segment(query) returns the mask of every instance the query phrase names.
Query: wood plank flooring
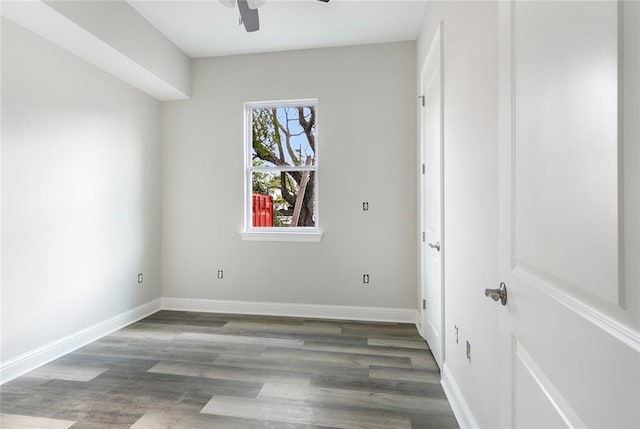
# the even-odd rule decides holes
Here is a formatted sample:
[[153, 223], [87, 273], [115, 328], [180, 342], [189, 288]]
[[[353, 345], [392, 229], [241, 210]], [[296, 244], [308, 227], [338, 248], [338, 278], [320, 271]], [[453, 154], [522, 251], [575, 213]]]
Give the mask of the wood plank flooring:
[[434, 428], [445, 429], [458, 427], [440, 384], [438, 369], [426, 345], [413, 326], [408, 324], [376, 323], [167, 311], [160, 311], [0, 387], [0, 425], [3, 429], [24, 428], [82, 428], [187, 429], [210, 428], [334, 428], [355, 429]]

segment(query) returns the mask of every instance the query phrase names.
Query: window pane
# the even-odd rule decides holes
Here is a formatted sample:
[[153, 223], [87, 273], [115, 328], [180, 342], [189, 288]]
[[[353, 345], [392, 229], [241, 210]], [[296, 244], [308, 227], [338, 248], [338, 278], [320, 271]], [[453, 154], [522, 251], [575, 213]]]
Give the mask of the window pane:
[[275, 173], [252, 172], [252, 227], [288, 227], [292, 226], [305, 227], [315, 227], [315, 195], [314, 191], [315, 181], [315, 173], [307, 171], [295, 171]]
[[313, 164], [315, 160], [315, 106], [297, 106], [293, 107], [252, 108], [252, 166], [295, 166], [309, 164]]

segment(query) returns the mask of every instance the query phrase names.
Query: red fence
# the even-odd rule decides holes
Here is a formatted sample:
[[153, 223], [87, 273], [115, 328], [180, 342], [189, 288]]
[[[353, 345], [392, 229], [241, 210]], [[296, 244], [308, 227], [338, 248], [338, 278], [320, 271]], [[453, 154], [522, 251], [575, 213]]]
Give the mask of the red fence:
[[268, 195], [254, 194], [252, 196], [252, 225], [255, 227], [269, 227], [273, 226], [273, 198]]

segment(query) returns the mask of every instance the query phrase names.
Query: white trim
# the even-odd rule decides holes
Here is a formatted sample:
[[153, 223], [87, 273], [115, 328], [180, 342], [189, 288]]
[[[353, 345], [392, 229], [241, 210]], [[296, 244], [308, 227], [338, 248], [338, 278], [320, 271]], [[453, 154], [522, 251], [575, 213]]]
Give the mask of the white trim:
[[[277, 171], [311, 171], [314, 175], [314, 205], [315, 225], [312, 229], [314, 233], [319, 233], [318, 228], [320, 224], [319, 179], [319, 131], [320, 127], [319, 100], [315, 98], [259, 101], [251, 101], [243, 103], [244, 137], [243, 135], [244, 149], [243, 167], [244, 173], [244, 230], [249, 232], [253, 229], [252, 224], [252, 212], [251, 208], [252, 194], [252, 172]], [[310, 166], [288, 166], [256, 167], [252, 166], [251, 152], [252, 148], [252, 121], [251, 112], [253, 108], [286, 107], [295, 107], [298, 106], [315, 106], [315, 147], [314, 154], [315, 162]], [[243, 235], [243, 240], [268, 241], [320, 241], [321, 233], [316, 240], [310, 239], [293, 239], [285, 237], [279, 238], [267, 238], [256, 235], [252, 238]], [[295, 226], [291, 228], [300, 228]]]
[[119, 314], [111, 318], [98, 323], [16, 357], [0, 364], [0, 384], [3, 384], [17, 377], [35, 369], [124, 327], [156, 312], [161, 309], [161, 301], [159, 298]]
[[426, 339], [423, 333], [422, 326], [422, 310], [417, 310], [417, 316], [416, 314], [417, 320], [415, 324], [418, 332], [421, 337], [426, 340]]
[[[501, 277], [510, 272], [511, 268], [510, 248], [512, 244], [510, 238], [513, 232], [511, 221], [512, 216], [510, 203], [513, 199], [510, 185], [512, 158], [513, 154], [511, 144], [513, 136], [513, 68], [512, 58], [514, 54], [512, 5], [511, 1], [501, 1], [498, 6], [498, 179], [498, 191], [499, 195], [498, 210], [499, 231], [498, 260], [498, 272]], [[511, 334], [511, 321], [507, 307], [499, 312], [499, 344], [496, 350], [498, 369], [496, 380], [498, 391], [497, 405], [498, 411], [498, 426], [506, 428], [513, 426], [513, 397], [514, 381], [513, 372], [514, 364], [512, 360], [514, 339]]]
[[[249, 101], [244, 103], [244, 105], [253, 108], [253, 107], [262, 108], [292, 107], [317, 105], [317, 101], [318, 101], [316, 97], [311, 97], [307, 98], [278, 100], [254, 101]], [[245, 109], [246, 112], [246, 106]]]
[[270, 231], [256, 231], [258, 230], [241, 231], [240, 234], [243, 240], [248, 241], [277, 241], [300, 242], [320, 242], [323, 234], [322, 232], [287, 231], [278, 230], [273, 231], [274, 228], [268, 228]]
[[214, 312], [221, 313], [246, 314], [334, 319], [389, 322], [418, 324], [418, 313], [416, 309], [402, 308], [364, 307], [255, 302], [173, 298], [159, 298], [57, 340], [0, 364], [0, 385], [5, 383], [71, 352], [148, 316], [162, 309], [171, 310]]
[[566, 425], [570, 428], [582, 428], [587, 426], [582, 420], [569, 403], [537, 364], [531, 355], [525, 349], [520, 342], [517, 342], [515, 349], [516, 356], [552, 406]]
[[283, 316], [349, 320], [390, 322], [409, 323], [413, 324], [417, 323], [418, 312], [414, 309], [406, 308], [363, 307], [332, 305], [301, 304], [283, 303], [258, 302], [176, 298], [161, 298], [163, 310], [192, 311], [255, 315]]
[[[560, 287], [555, 287], [551, 285], [549, 280], [538, 274], [536, 269], [517, 260], [515, 269], [512, 271], [513, 275], [522, 278], [530, 284], [549, 297], [590, 322], [634, 350], [640, 353], [640, 332], [616, 318], [600, 309], [596, 308], [593, 304], [579, 298]], [[561, 283], [558, 279], [557, 283]]]
[[291, 172], [300, 171], [306, 171], [315, 172], [317, 169], [316, 165], [303, 165], [297, 166], [252, 166], [251, 169], [252, 172], [282, 172], [282, 171], [286, 172], [291, 171]]
[[463, 429], [480, 428], [474, 416], [452, 374], [446, 362], [443, 365], [441, 375], [442, 377], [441, 384], [455, 416], [460, 427]]

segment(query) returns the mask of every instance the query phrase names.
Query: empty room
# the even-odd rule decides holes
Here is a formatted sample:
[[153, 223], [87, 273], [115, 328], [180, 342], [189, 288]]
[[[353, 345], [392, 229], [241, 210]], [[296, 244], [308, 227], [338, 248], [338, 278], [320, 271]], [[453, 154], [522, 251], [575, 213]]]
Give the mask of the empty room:
[[175, 428], [372, 428], [640, 428], [640, 1], [271, 0], [1, 0], [0, 428]]

